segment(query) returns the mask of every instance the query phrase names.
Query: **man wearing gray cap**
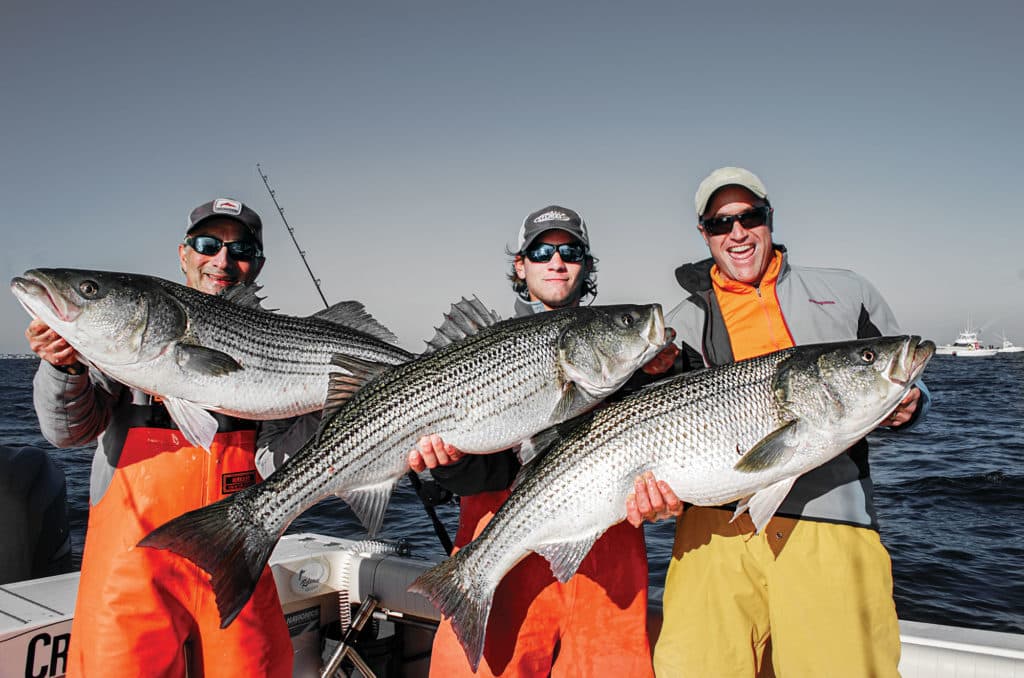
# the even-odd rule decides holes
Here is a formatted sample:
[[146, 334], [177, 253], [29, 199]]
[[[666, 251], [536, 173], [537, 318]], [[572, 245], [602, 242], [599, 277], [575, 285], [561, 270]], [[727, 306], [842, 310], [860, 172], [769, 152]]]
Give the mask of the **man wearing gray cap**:
[[[443, 619], [435, 636], [430, 667], [430, 676], [581, 676], [614, 675], [640, 677], [653, 675], [646, 627], [647, 583], [646, 550], [642, 531], [623, 522], [609, 529], [595, 544], [575, 576], [563, 585], [553, 577], [548, 561], [534, 554], [521, 561], [497, 586], [491, 618], [500, 621], [489, 626], [482, 662], [474, 674], [448, 620]], [[516, 317], [579, 305], [580, 301], [597, 293], [587, 225], [576, 211], [555, 204], [528, 214], [518, 233], [509, 279], [516, 294]], [[411, 467], [419, 472], [429, 467], [438, 483], [461, 497], [459, 527], [455, 543], [460, 548], [478, 535], [511, 493], [510, 486], [520, 466], [515, 450], [464, 457], [435, 435], [424, 437], [410, 456]], [[664, 356], [656, 356], [648, 370], [666, 370], [678, 352], [673, 346]]]
[[[90, 505], [87, 535], [67, 663], [67, 676], [132, 675], [291, 676], [293, 652], [272, 575], [266, 568], [254, 594], [234, 624], [223, 630], [205, 573], [167, 551], [133, 548], [154, 527], [186, 512], [214, 502], [257, 481], [254, 460], [258, 423], [215, 414], [219, 429], [208, 451], [185, 442], [159, 399], [117, 383], [79, 361], [74, 348], [41, 321], [33, 319], [26, 333], [30, 346], [42, 359], [34, 381], [34, 402], [43, 436], [57, 447], [78, 447], [97, 441], [90, 482]], [[211, 295], [256, 279], [263, 265], [262, 224], [257, 213], [235, 199], [219, 198], [196, 207], [189, 215], [184, 239], [178, 247], [179, 262], [188, 286]]]
[[[757, 535], [748, 513], [733, 519], [734, 507], [683, 507], [663, 481], [639, 484], [627, 518], [634, 524], [680, 514], [664, 597], [664, 624], [655, 650], [654, 665], [658, 676], [788, 676], [897, 676], [900, 647], [889, 557], [879, 537], [864, 439], [844, 454], [797, 479], [765, 529]], [[689, 296], [668, 315], [692, 364], [721, 365], [797, 345], [901, 333], [886, 302], [870, 283], [852, 271], [791, 266], [786, 248], [773, 242], [774, 211], [763, 181], [746, 169], [728, 166], [714, 171], [698, 186], [695, 203], [699, 229], [712, 258], [678, 267], [675, 277]], [[927, 390], [920, 383], [881, 424], [906, 429], [927, 410]]]

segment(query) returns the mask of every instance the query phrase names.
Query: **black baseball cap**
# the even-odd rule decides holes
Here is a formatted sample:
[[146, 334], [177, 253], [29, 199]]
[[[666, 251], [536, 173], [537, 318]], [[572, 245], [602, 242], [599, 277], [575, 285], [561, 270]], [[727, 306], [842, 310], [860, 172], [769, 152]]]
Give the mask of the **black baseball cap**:
[[262, 222], [258, 214], [240, 201], [229, 198], [218, 198], [201, 205], [192, 210], [188, 218], [186, 234], [207, 220], [216, 217], [229, 218], [237, 221], [246, 227], [262, 250], [263, 245], [262, 236]]
[[588, 232], [585, 222], [576, 211], [556, 205], [551, 205], [528, 214], [519, 231], [518, 237], [517, 252], [523, 252], [539, 234], [549, 230], [561, 230], [568, 233], [574, 237], [588, 249], [590, 248]]

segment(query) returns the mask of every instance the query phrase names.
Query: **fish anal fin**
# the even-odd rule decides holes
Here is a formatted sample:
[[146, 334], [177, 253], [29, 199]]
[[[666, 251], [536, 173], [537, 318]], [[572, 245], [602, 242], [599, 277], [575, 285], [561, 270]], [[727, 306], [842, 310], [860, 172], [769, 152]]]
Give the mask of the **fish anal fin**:
[[348, 504], [366, 529], [370, 538], [375, 537], [382, 525], [384, 516], [394, 487], [398, 480], [388, 480], [382, 483], [341, 491], [338, 496]]
[[797, 424], [797, 420], [792, 420], [770, 433], [755, 444], [751, 449], [746, 452], [734, 466], [735, 471], [752, 473], [766, 470], [784, 463], [792, 456], [793, 448], [786, 443], [787, 435]]
[[221, 351], [198, 345], [179, 343], [175, 348], [175, 359], [178, 365], [184, 370], [207, 376], [220, 377], [244, 368], [231, 356]]
[[533, 550], [548, 560], [553, 574], [561, 583], [565, 583], [573, 576], [601, 533], [597, 532], [572, 541], [551, 542], [540, 545]]
[[778, 508], [787, 496], [796, 480], [797, 475], [777, 482], [760, 490], [753, 495], [740, 501], [730, 522], [739, 517], [744, 511], [748, 511], [753, 522], [757, 533], [761, 532], [774, 515]]
[[190, 442], [209, 451], [218, 429], [218, 422], [208, 411], [190, 401], [172, 397], [163, 397], [162, 401], [171, 417], [185, 438]]

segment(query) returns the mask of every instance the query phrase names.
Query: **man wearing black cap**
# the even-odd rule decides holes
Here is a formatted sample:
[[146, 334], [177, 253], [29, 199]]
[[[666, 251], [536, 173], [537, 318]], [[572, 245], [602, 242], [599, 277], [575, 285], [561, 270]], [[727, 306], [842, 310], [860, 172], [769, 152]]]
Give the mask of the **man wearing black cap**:
[[[518, 564], [497, 586], [482, 662], [474, 674], [448, 620], [443, 619], [434, 640], [430, 676], [595, 676], [599, 675], [652, 676], [646, 625], [647, 560], [642, 531], [623, 522], [609, 529], [596, 543], [575, 576], [564, 584], [557, 583], [545, 558], [532, 554]], [[553, 204], [528, 215], [519, 231], [509, 279], [516, 294], [516, 317], [578, 305], [582, 299], [596, 295], [595, 268], [586, 224], [576, 211]], [[459, 529], [455, 543], [459, 548], [479, 534], [510, 494], [510, 486], [521, 465], [513, 449], [489, 455], [463, 455], [436, 435], [424, 437], [410, 455], [410, 466], [419, 472], [429, 467], [439, 484], [461, 496]], [[657, 357], [644, 370], [664, 371], [675, 356], [674, 347]]]
[[[231, 626], [223, 630], [205, 572], [166, 551], [133, 548], [137, 542], [155, 527], [190, 510], [205, 506], [257, 481], [254, 460], [258, 423], [215, 414], [220, 427], [208, 451], [185, 442], [159, 399], [117, 383], [80, 362], [74, 348], [41, 321], [33, 319], [26, 333], [30, 346], [42, 359], [34, 381], [34, 401], [43, 436], [57, 447], [78, 447], [97, 441], [91, 478], [88, 528], [67, 664], [67, 676], [130, 675], [291, 676], [293, 652], [271, 572], [266, 567], [251, 601]], [[264, 263], [261, 220], [254, 211], [235, 199], [219, 198], [196, 207], [188, 218], [184, 240], [178, 247], [180, 265], [188, 286], [211, 295], [256, 279]]]
[[[734, 506], [686, 508], [664, 483], [638, 484], [635, 500], [626, 509], [631, 523], [679, 514], [672, 558], [665, 581], [664, 622], [653, 658], [658, 676], [897, 676], [900, 647], [889, 556], [880, 540], [873, 500], [866, 438], [826, 464], [798, 478], [780, 498], [774, 516], [758, 534], [748, 512], [734, 517]], [[684, 350], [696, 364], [722, 365], [797, 345], [901, 334], [890, 307], [871, 283], [852, 271], [792, 265], [785, 247], [773, 241], [774, 210], [763, 182], [753, 172], [736, 166], [714, 170], [698, 187], [695, 199], [697, 225], [712, 258], [678, 267], [676, 277], [687, 296], [670, 314]], [[927, 410], [928, 390], [920, 382], [881, 424], [906, 429]]]

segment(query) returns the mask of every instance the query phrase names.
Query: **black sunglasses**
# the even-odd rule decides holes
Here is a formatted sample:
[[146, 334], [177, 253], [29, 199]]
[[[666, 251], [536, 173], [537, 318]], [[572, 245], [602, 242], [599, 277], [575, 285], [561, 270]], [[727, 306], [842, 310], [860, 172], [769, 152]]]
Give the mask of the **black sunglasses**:
[[259, 246], [253, 240], [243, 240], [224, 242], [218, 238], [210, 235], [200, 235], [196, 236], [187, 236], [184, 240], [185, 244], [191, 247], [197, 252], [205, 256], [214, 256], [225, 246], [229, 255], [236, 260], [249, 261], [262, 257], [263, 253]]
[[700, 224], [709, 235], [716, 236], [722, 235], [732, 232], [734, 221], [739, 221], [742, 227], [746, 229], [751, 229], [767, 224], [772, 211], [770, 205], [762, 205], [739, 214], [700, 219]]
[[556, 245], [544, 242], [533, 244], [522, 253], [532, 262], [537, 263], [549, 262], [557, 251], [562, 261], [566, 263], [578, 263], [583, 261], [587, 254], [587, 248], [583, 245], [578, 243], [572, 244], [564, 244]]

